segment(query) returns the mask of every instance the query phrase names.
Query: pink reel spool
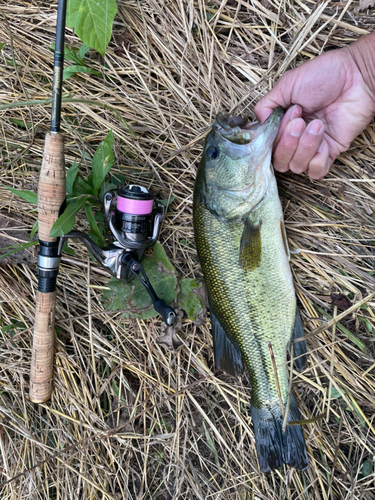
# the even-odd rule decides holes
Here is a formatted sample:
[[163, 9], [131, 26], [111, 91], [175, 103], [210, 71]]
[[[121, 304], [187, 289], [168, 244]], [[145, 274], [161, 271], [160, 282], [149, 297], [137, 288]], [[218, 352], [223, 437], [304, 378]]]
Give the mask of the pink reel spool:
[[137, 185], [129, 185], [120, 190], [117, 199], [117, 210], [120, 212], [132, 215], [147, 215], [152, 213], [153, 205], [153, 198], [151, 194], [149, 194], [145, 188]]

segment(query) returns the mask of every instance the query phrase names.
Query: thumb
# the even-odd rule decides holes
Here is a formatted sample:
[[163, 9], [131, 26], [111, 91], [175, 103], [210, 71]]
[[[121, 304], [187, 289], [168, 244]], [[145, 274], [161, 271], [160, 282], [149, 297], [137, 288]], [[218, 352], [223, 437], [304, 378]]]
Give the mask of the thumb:
[[255, 115], [260, 123], [262, 123], [268, 118], [275, 108], [279, 106], [285, 109], [288, 109], [292, 103], [292, 95], [293, 85], [292, 78], [290, 78], [292, 72], [286, 72], [281, 78], [274, 88], [263, 97], [254, 108]]

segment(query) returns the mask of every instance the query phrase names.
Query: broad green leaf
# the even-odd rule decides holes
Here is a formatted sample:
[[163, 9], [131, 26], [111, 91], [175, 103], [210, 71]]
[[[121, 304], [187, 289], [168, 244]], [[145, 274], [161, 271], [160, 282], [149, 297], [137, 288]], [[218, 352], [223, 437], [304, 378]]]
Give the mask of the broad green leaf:
[[65, 80], [73, 76], [77, 73], [80, 73], [93, 74], [97, 76], [102, 77], [102, 73], [91, 68], [87, 67], [83, 65], [73, 65], [68, 67], [63, 70], [63, 80]]
[[23, 190], [19, 190], [4, 186], [4, 187], [13, 193], [17, 195], [24, 200], [36, 205], [37, 203], [37, 193], [31, 192], [33, 191]]
[[[135, 278], [128, 282], [121, 281], [113, 278], [108, 283], [110, 290], [103, 291], [103, 301], [105, 301], [107, 310], [125, 310], [124, 317], [137, 317], [143, 319], [147, 319], [151, 317], [155, 317], [159, 314], [153, 309], [151, 300], [143, 285]], [[177, 279], [175, 270], [172, 264], [169, 260], [161, 244], [157, 242], [154, 247], [154, 256], [146, 255], [142, 260], [142, 264], [157, 295], [164, 300], [168, 304], [175, 298], [177, 291]]]
[[92, 206], [90, 205], [86, 205], [85, 210], [86, 214], [90, 227], [89, 235], [93, 240], [93, 241], [101, 247], [103, 246], [104, 240], [104, 236], [98, 225], [98, 223], [94, 216], [92, 212]]
[[180, 292], [178, 302], [179, 306], [187, 313], [188, 317], [194, 321], [197, 314], [201, 311], [203, 306], [201, 301], [197, 294], [193, 292], [202, 286], [200, 283], [199, 285], [195, 279], [188, 278], [186, 279], [182, 279], [179, 284], [180, 288]]
[[74, 28], [76, 33], [83, 43], [96, 50], [104, 56], [105, 51], [111, 38], [113, 21], [117, 11], [117, 7], [116, 0], [69, 0], [67, 5], [66, 24], [69, 28]]
[[6, 42], [2, 43], [0, 43], [0, 52], [4, 46]]
[[78, 198], [73, 201], [70, 201], [62, 215], [59, 217], [53, 225], [50, 234], [51, 237], [58, 237], [68, 233], [68, 232], [72, 230], [75, 224], [75, 217], [77, 213], [85, 204], [89, 196], [83, 196], [85, 197]]
[[114, 162], [113, 147], [114, 139], [112, 131], [109, 131], [105, 139], [101, 142], [96, 151], [93, 158], [92, 162], [93, 184], [93, 193], [96, 197], [98, 195], [100, 188], [105, 178], [108, 173]]
[[38, 230], [38, 220], [36, 220], [33, 226], [32, 230], [30, 234], [30, 240], [31, 242], [34, 235]]
[[66, 174], [66, 191], [69, 195], [73, 196], [73, 191], [74, 183], [78, 174], [79, 165], [78, 167], [78, 165], [75, 161], [73, 164], [68, 170]]

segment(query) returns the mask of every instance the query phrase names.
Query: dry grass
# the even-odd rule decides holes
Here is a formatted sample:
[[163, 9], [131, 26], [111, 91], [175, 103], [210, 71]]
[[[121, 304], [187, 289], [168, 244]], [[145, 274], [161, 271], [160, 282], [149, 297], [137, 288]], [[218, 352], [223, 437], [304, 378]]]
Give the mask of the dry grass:
[[[293, 372], [293, 387], [304, 420], [317, 418], [304, 426], [311, 466], [303, 474], [287, 468], [266, 476], [258, 471], [249, 407], [250, 389], [246, 375], [241, 382], [213, 371], [212, 343], [208, 323], [198, 327], [185, 318], [179, 335], [184, 345], [177, 351], [167, 352], [156, 341], [160, 334], [160, 320], [126, 320], [105, 310], [99, 298], [109, 276], [90, 261], [82, 247], [76, 246], [77, 257], [64, 256], [58, 286], [55, 388], [50, 402], [36, 407], [27, 400], [36, 286], [35, 267], [23, 265], [0, 268], [1, 323], [0, 370], [1, 499], [242, 499], [375, 499], [373, 466], [375, 443], [375, 359], [374, 354], [375, 298], [362, 302], [374, 290], [375, 130], [374, 122], [356, 140], [348, 151], [339, 158], [324, 181], [311, 181], [304, 176], [278, 175], [292, 255], [292, 267], [306, 333], [321, 332], [309, 338], [309, 366], [301, 373]], [[172, 0], [118, 1], [119, 11], [105, 60], [91, 51], [88, 65], [104, 73], [105, 78], [81, 74], [65, 82], [62, 127], [66, 135], [66, 166], [77, 160], [84, 176], [91, 170], [89, 158], [110, 128], [115, 134], [116, 171], [175, 198], [160, 237], [180, 276], [202, 278], [195, 250], [181, 241], [192, 242], [192, 189], [203, 136], [215, 113], [239, 105], [239, 111], [251, 113], [253, 106], [285, 70], [328, 49], [345, 45], [374, 27], [371, 11], [358, 11], [358, 3], [265, 0], [213, 2]], [[0, 2], [0, 8], [11, 28], [18, 77], [13, 68], [8, 25], [0, 17], [0, 42], [8, 42], [0, 54], [0, 105], [16, 103], [14, 108], [1, 108], [0, 149], [2, 161], [0, 185], [36, 191], [43, 148], [43, 134], [49, 129], [50, 104], [23, 106], [21, 102], [51, 98], [52, 56], [49, 46], [54, 37], [56, 6], [48, 2]], [[0, 186], [2, 214], [19, 220], [19, 228], [31, 230], [36, 218], [29, 205]], [[332, 307], [330, 293], [347, 295], [355, 307], [321, 331], [327, 320], [343, 312]], [[77, 37], [67, 29], [66, 41], [69, 46], [80, 46]], [[329, 399], [329, 386], [337, 390], [341, 396]], [[14, 118], [30, 125], [27, 130], [15, 125]], [[82, 216], [77, 227], [87, 231], [87, 224]], [[129, 124], [136, 137], [131, 136], [122, 120]]]

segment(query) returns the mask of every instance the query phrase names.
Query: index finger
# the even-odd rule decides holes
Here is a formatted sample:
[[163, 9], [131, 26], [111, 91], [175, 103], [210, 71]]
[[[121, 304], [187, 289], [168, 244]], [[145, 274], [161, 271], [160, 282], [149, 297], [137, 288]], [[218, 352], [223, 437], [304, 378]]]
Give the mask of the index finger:
[[292, 104], [292, 95], [294, 80], [292, 72], [286, 72], [280, 79], [273, 89], [264, 96], [257, 104], [254, 109], [257, 118], [262, 124], [267, 119], [276, 107], [280, 106], [287, 110]]

